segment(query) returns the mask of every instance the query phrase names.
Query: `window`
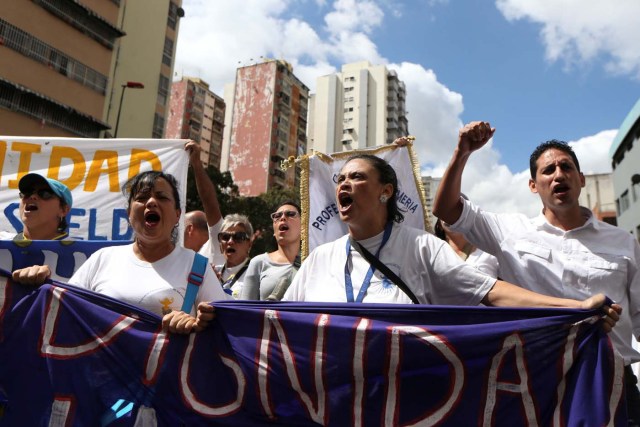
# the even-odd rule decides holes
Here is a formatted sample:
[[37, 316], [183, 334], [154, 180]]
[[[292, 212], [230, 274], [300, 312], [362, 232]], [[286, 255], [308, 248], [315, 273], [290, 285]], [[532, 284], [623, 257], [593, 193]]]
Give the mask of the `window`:
[[619, 212], [622, 213], [626, 211], [629, 207], [629, 197], [628, 190], [625, 190], [621, 195], [619, 201]]
[[152, 138], [162, 138], [163, 136], [164, 124], [164, 117], [158, 113], [155, 113], [152, 134]]
[[347, 107], [349, 108], [344, 108], [344, 112], [347, 113], [347, 112], [351, 112], [353, 111], [353, 107]]
[[70, 107], [51, 100], [39, 94], [32, 91], [26, 91], [19, 87], [8, 82], [0, 80], [0, 106], [16, 111], [40, 121], [42, 125], [53, 126], [63, 129], [82, 137], [95, 138], [99, 136], [100, 131], [108, 129], [108, 126], [96, 119], [81, 113]]
[[82, 84], [102, 94], [106, 94], [107, 76], [103, 75], [38, 39], [1, 19], [0, 20], [0, 39], [6, 47], [49, 67], [61, 74]]
[[160, 75], [159, 85], [158, 92], [158, 103], [164, 106], [166, 103], [169, 92], [169, 79], [163, 75]]
[[354, 87], [345, 87], [344, 91], [345, 93], [350, 92], [354, 90]]
[[171, 2], [170, 3], [169, 7], [167, 24], [171, 29], [175, 30], [176, 29], [177, 19], [178, 7], [175, 3]]
[[174, 44], [173, 40], [167, 37], [166, 36], [164, 45], [162, 63], [166, 65], [171, 66], [172, 60], [173, 48]]
[[117, 38], [122, 37], [124, 33], [97, 14], [84, 6], [79, 1], [57, 0], [32, 0], [37, 4], [50, 13], [66, 22], [80, 32], [93, 39], [110, 49], [112, 49]]
[[345, 102], [352, 102], [354, 101], [354, 97], [345, 97]]

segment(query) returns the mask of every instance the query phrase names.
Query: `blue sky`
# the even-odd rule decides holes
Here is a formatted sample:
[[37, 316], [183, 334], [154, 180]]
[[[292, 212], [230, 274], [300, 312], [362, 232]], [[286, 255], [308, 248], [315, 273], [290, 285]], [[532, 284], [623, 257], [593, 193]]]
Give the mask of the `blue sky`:
[[556, 137], [573, 143], [585, 172], [610, 172], [608, 149], [617, 129], [640, 95], [640, 49], [635, 45], [640, 38], [637, 18], [640, 14], [640, 3], [636, 0], [616, 0], [615, 7], [599, 0], [454, 0], [243, 0], [184, 0], [186, 15], [181, 21], [175, 70], [178, 79], [181, 75], [201, 77], [221, 96], [223, 85], [233, 81], [236, 67], [261, 56], [285, 59], [294, 65], [294, 72], [313, 92], [316, 77], [337, 71], [343, 63], [365, 60], [395, 69], [406, 84], [410, 132], [417, 137], [415, 146], [425, 174], [440, 176], [455, 145], [458, 128], [469, 120], [488, 120], [498, 129], [490, 145], [473, 156], [463, 179], [463, 190], [485, 207], [498, 211], [522, 211], [534, 215], [540, 204], [527, 190], [528, 155], [539, 142]]

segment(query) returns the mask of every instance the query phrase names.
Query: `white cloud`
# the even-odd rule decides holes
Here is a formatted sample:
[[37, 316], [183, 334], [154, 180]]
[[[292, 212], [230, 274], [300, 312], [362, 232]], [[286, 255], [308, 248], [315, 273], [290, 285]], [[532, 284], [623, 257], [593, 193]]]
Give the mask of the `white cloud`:
[[[388, 62], [379, 52], [370, 35], [383, 21], [385, 13], [372, 1], [339, 0], [332, 3], [315, 0], [318, 7], [327, 9], [324, 29], [315, 28], [301, 16], [290, 17], [287, 13], [292, 0], [248, 0], [241, 2], [234, 0], [184, 0], [186, 15], [181, 21], [175, 70], [180, 74], [200, 77], [209, 83], [212, 90], [221, 94], [224, 84], [234, 81], [236, 68], [250, 60], [259, 61], [261, 55], [285, 59], [293, 65], [296, 76], [314, 91], [317, 77], [335, 72], [344, 63], [367, 60], [374, 64], [384, 64]], [[410, 133], [416, 136], [415, 147], [425, 175], [441, 176], [457, 143], [457, 133], [462, 124], [460, 117], [464, 109], [462, 94], [452, 91], [439, 81], [434, 71], [418, 64], [404, 62], [386, 65], [396, 71], [407, 87], [407, 105]], [[529, 170], [515, 173], [500, 163], [500, 156], [490, 143], [472, 156], [464, 173], [463, 191], [485, 209], [497, 212], [522, 212], [529, 215], [537, 215], [541, 206], [537, 197], [528, 191]], [[608, 149], [616, 131], [605, 131], [572, 143], [581, 161], [584, 172], [603, 172], [602, 159], [608, 158]], [[499, 0], [498, 5], [508, 19], [521, 19], [528, 16], [524, 12], [529, 2], [518, 3], [514, 0]], [[543, 13], [553, 9], [551, 3], [541, 1], [529, 3], [543, 4], [533, 16], [547, 16]], [[329, 31], [328, 35], [322, 37], [323, 31]]]
[[611, 144], [617, 133], [617, 130], [606, 130], [598, 133], [596, 135], [584, 137], [574, 142], [569, 143], [575, 152], [579, 162], [581, 170], [585, 175], [590, 174], [612, 173], [611, 163], [609, 160], [609, 151]]
[[328, 31], [333, 34], [347, 32], [357, 32], [370, 33], [373, 29], [381, 24], [384, 16], [383, 12], [375, 2], [366, 0], [365, 1], [349, 0], [337, 0], [334, 4], [334, 10], [325, 16], [325, 21]]
[[[343, 63], [367, 60], [377, 64], [388, 62], [378, 52], [377, 46], [373, 43], [368, 34], [381, 23], [384, 15], [381, 9], [372, 1], [340, 0], [334, 2], [326, 20], [329, 35], [322, 38], [309, 22], [287, 15], [291, 0], [247, 0], [242, 2], [235, 0], [185, 0], [183, 4], [186, 14], [180, 24], [175, 67], [176, 77], [189, 76], [199, 77], [208, 82], [214, 92], [221, 94], [225, 84], [233, 81], [237, 67], [260, 61], [263, 56], [286, 60], [294, 66], [294, 72], [306, 85], [314, 89], [316, 77], [336, 71], [332, 62]], [[325, 2], [315, 2], [321, 8], [325, 6]]]
[[640, 51], [637, 47], [637, 40], [640, 40], [640, 27], [637, 20], [640, 15], [640, 2], [636, 0], [617, 0], [613, 2], [594, 0], [496, 0], [496, 5], [508, 21], [527, 20], [542, 25], [541, 36], [545, 45], [547, 59], [551, 61], [562, 61], [568, 68], [595, 60], [600, 56], [605, 57], [605, 69], [614, 74], [631, 75], [640, 79]]

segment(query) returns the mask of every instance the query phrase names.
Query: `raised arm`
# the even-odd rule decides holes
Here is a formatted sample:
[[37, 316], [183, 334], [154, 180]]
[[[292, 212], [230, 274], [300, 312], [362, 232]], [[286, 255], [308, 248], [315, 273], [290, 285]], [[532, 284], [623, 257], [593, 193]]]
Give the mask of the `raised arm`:
[[468, 159], [471, 153], [483, 147], [491, 138], [495, 131], [488, 122], [477, 121], [466, 124], [459, 132], [458, 144], [440, 183], [435, 199], [433, 210], [434, 215], [447, 223], [452, 224], [456, 222], [462, 213], [462, 204], [459, 199], [460, 198], [462, 175]]
[[185, 144], [185, 149], [189, 155], [189, 161], [194, 173], [197, 191], [202, 203], [209, 227], [215, 225], [222, 217], [215, 187], [205, 170], [200, 159], [201, 146], [195, 141], [190, 141]]

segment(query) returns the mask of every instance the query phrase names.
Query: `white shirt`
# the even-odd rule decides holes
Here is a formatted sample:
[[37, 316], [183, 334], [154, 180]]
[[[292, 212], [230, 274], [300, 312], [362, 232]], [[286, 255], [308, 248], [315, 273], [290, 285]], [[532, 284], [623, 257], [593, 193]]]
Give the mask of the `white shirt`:
[[[122, 245], [103, 248], [93, 253], [71, 278], [68, 283], [88, 289], [143, 308], [159, 315], [163, 315], [163, 310], [181, 310], [187, 286], [187, 281], [195, 255], [194, 251], [178, 246], [167, 256], [153, 263], [146, 262], [137, 258], [133, 252], [133, 245]], [[212, 269], [207, 266], [205, 270], [204, 279], [196, 297], [195, 307], [198, 303], [228, 299]]]
[[221, 218], [217, 223], [212, 226], [208, 227], [209, 235], [209, 239], [200, 249], [198, 253], [208, 258], [209, 260], [209, 264], [213, 266], [217, 265], [224, 264], [226, 260], [220, 250], [220, 246], [217, 237], [221, 230], [223, 219]]
[[498, 270], [499, 266], [497, 258], [477, 248], [472, 252], [471, 252], [465, 261], [472, 266], [482, 272], [492, 277], [498, 277]]
[[485, 212], [472, 203], [461, 198], [464, 204], [462, 215], [456, 223], [449, 226], [453, 231], [462, 232], [468, 241], [498, 258], [499, 274], [502, 279], [539, 293], [553, 296], [583, 300], [597, 293], [603, 293], [622, 306], [623, 310], [621, 318], [613, 329], [611, 338], [627, 364], [640, 361], [640, 354], [632, 349], [632, 333], [640, 336], [640, 247], [632, 235], [623, 230], [595, 219], [589, 210], [582, 208], [583, 216], [587, 219], [584, 225], [568, 232], [549, 224], [543, 214], [531, 219], [521, 214], [497, 214]]
[[[379, 258], [384, 264], [403, 280], [422, 304], [466, 305], [478, 305], [497, 280], [480, 272], [460, 259], [447, 243], [422, 230], [394, 224], [390, 238], [381, 251]], [[353, 286], [354, 299], [357, 296], [370, 265], [353, 247], [348, 257], [346, 251], [348, 235], [335, 241], [317, 247], [303, 263], [282, 301], [287, 301], [346, 302], [345, 275], [345, 265], [347, 262]], [[412, 303], [405, 293], [381, 273], [377, 269], [362, 302], [387, 303]], [[376, 236], [358, 242], [375, 255], [383, 239], [383, 232]]]
[[[233, 267], [226, 267], [224, 264], [220, 265], [216, 265], [214, 268], [217, 273], [221, 276], [223, 289], [230, 289], [232, 295], [234, 299], [239, 299], [242, 291], [246, 268], [242, 273], [237, 279], [233, 280], [238, 273], [246, 266], [249, 261], [249, 258], [246, 258], [243, 262]], [[232, 285], [225, 283], [231, 279], [234, 281]]]

